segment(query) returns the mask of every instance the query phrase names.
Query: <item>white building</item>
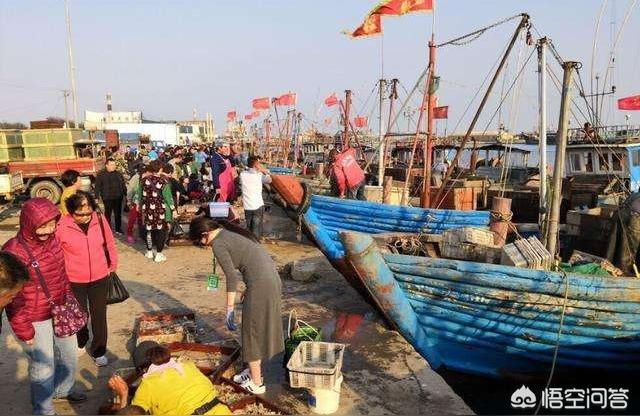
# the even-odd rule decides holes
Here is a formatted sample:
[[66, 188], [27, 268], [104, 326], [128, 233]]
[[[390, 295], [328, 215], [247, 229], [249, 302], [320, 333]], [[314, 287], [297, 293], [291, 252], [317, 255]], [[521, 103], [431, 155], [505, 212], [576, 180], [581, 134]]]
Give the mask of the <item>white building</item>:
[[178, 136], [178, 125], [174, 122], [163, 122], [153, 123], [143, 122], [141, 123], [104, 123], [104, 129], [110, 129], [117, 130], [121, 138], [121, 143], [126, 144], [127, 142], [134, 143], [138, 141], [137, 138], [142, 135], [147, 136], [151, 142], [163, 145], [176, 145], [179, 143]]
[[106, 124], [117, 123], [143, 123], [143, 117], [141, 111], [112, 112], [113, 111], [101, 112], [85, 111], [85, 129], [90, 130], [104, 130]]

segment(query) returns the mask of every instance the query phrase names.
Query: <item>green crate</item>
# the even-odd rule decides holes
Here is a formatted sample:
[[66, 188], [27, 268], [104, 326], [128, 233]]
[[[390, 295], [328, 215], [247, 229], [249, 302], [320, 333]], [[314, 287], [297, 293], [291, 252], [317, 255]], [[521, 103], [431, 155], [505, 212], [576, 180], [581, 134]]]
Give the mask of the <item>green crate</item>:
[[24, 159], [24, 153], [22, 147], [12, 147], [0, 146], [0, 163], [5, 163], [13, 161], [20, 161]]
[[82, 135], [80, 130], [72, 129], [35, 129], [31, 130], [24, 130], [22, 133], [24, 145], [44, 145], [51, 144], [55, 145], [68, 144], [73, 144], [74, 139], [78, 139]]
[[18, 130], [0, 130], [0, 146], [16, 146], [22, 145], [23, 141], [22, 140], [22, 132]]
[[56, 159], [71, 159], [75, 158], [75, 151], [73, 145], [46, 145], [42, 146], [32, 145], [24, 145], [24, 156], [25, 160], [33, 160]]

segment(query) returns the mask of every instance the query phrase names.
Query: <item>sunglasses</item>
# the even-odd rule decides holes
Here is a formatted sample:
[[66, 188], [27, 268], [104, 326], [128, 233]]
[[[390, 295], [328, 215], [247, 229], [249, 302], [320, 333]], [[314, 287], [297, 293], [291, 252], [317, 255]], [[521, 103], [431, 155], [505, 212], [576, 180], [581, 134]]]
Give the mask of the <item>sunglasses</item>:
[[92, 215], [94, 213], [92, 212], [75, 212], [74, 211], [73, 216], [82, 217], [88, 217]]

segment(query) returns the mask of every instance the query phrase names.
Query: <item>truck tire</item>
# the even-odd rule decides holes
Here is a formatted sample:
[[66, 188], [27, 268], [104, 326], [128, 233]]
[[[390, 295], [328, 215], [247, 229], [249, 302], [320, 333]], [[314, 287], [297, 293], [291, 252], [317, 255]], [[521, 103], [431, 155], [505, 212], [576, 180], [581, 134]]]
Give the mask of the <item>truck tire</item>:
[[30, 197], [33, 198], [40, 197], [45, 198], [52, 202], [52, 203], [57, 204], [60, 200], [61, 195], [62, 191], [58, 185], [54, 182], [49, 180], [44, 180], [36, 183], [31, 186], [30, 191]]

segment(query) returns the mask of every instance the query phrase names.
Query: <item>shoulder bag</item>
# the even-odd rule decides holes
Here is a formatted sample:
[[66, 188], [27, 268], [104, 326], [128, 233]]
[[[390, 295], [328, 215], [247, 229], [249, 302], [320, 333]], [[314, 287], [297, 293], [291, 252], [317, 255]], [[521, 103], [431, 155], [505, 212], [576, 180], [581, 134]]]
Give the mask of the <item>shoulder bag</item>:
[[73, 335], [80, 331], [87, 324], [88, 318], [87, 312], [81, 306], [71, 291], [66, 291], [61, 302], [55, 303], [52, 298], [44, 277], [40, 269], [38, 261], [34, 257], [26, 242], [19, 238], [19, 241], [24, 248], [28, 255], [31, 265], [35, 271], [47, 299], [51, 306], [51, 312], [54, 332], [55, 336], [61, 338]]
[[[129, 298], [130, 296], [126, 288], [119, 277], [115, 272], [110, 272], [108, 279], [107, 304], [114, 304], [123, 302]], [[100, 226], [103, 239], [103, 248], [108, 267], [111, 268], [112, 263], [106, 240], [106, 236], [103, 221], [103, 216], [98, 213], [98, 221]]]

